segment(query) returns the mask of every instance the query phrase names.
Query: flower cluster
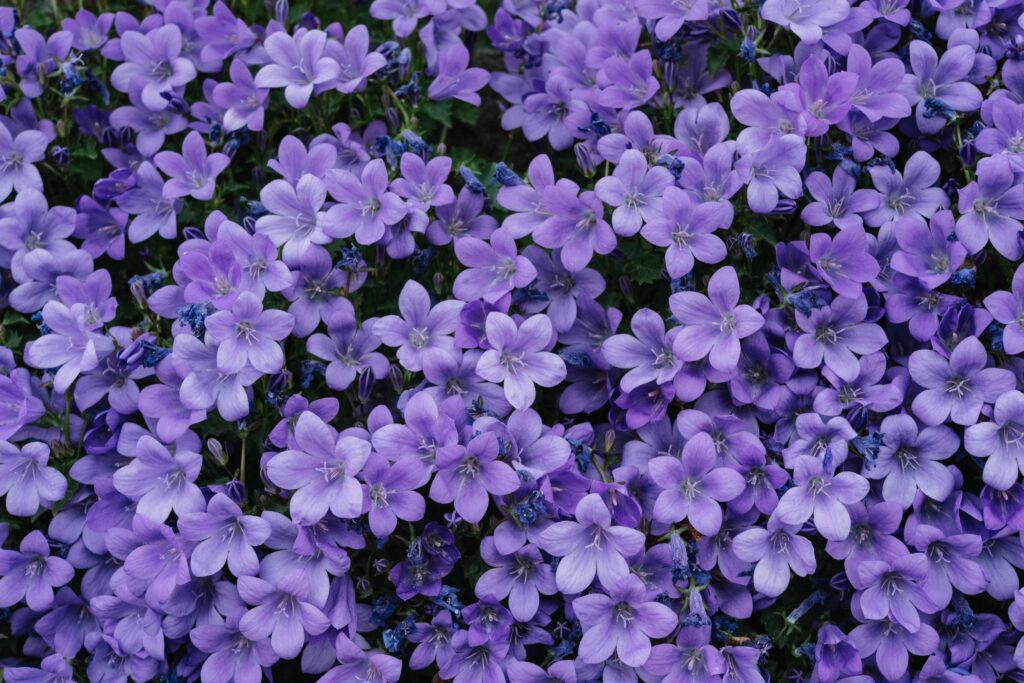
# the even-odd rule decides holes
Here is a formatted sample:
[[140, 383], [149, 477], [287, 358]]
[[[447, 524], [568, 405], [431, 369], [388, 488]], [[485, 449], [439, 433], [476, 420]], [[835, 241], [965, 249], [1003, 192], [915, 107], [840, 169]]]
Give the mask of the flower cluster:
[[258, 682], [262, 680], [673, 683], [1024, 681], [1024, 2], [1005, 0], [379, 0], [362, 3], [154, 0], [62, 13], [62, 3], [0, 12], [0, 626], [3, 680]]

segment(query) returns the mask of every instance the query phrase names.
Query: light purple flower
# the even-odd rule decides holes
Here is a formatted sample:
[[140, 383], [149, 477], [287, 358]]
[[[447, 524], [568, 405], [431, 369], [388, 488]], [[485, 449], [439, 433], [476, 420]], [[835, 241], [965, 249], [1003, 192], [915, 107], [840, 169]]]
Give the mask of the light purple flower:
[[207, 340], [218, 345], [217, 364], [222, 371], [235, 374], [248, 364], [262, 373], [272, 373], [282, 369], [284, 358], [279, 342], [288, 336], [294, 324], [294, 317], [286, 312], [272, 309], [264, 310], [261, 300], [249, 292], [244, 292], [236, 299], [230, 310], [219, 311], [206, 318]]
[[363, 494], [357, 476], [370, 456], [371, 446], [369, 442], [353, 436], [341, 436], [314, 413], [308, 411], [301, 414], [296, 423], [294, 437], [295, 447], [275, 455], [267, 462], [267, 477], [276, 485], [293, 492], [290, 503], [290, 510], [293, 517], [307, 524], [318, 522], [330, 511], [333, 515], [345, 519], [356, 518], [362, 512]]
[[468, 267], [458, 274], [453, 285], [453, 293], [459, 298], [467, 302], [481, 298], [490, 303], [496, 302], [514, 289], [526, 287], [536, 278], [537, 270], [527, 257], [519, 255], [513, 238], [501, 228], [491, 234], [490, 243], [471, 237], [463, 237], [455, 242], [455, 252], [461, 264]]
[[603, 177], [596, 183], [595, 192], [604, 203], [615, 208], [612, 215], [612, 226], [617, 234], [626, 237], [636, 234], [645, 223], [661, 216], [662, 193], [674, 182], [671, 173], [666, 169], [658, 166], [649, 167], [643, 154], [636, 150], [627, 150], [622, 155], [612, 175]]
[[0, 496], [5, 496], [5, 504], [8, 514], [18, 517], [33, 517], [42, 505], [48, 508], [54, 503], [63, 499], [67, 489], [67, 481], [56, 468], [48, 466], [50, 448], [43, 442], [29, 442], [20, 447], [0, 439]]
[[776, 516], [772, 514], [767, 523], [767, 528], [755, 527], [742, 532], [733, 538], [731, 547], [736, 556], [745, 561], [754, 563], [753, 584], [757, 591], [768, 597], [777, 597], [785, 591], [791, 581], [791, 572], [799, 576], [806, 576], [815, 572], [816, 564], [813, 546], [809, 540], [798, 535], [799, 525], [786, 525]]
[[644, 533], [624, 526], [613, 525], [610, 512], [599, 494], [591, 493], [580, 499], [575, 508], [575, 520], [555, 522], [542, 532], [537, 544], [548, 553], [561, 558], [556, 569], [556, 584], [559, 590], [569, 595], [582, 593], [593, 581], [596, 575], [605, 588], [612, 586], [630, 573], [624, 556], [632, 557], [644, 548]]
[[962, 425], [972, 425], [976, 423], [983, 406], [995, 402], [1003, 393], [1013, 390], [1016, 386], [1015, 376], [1007, 369], [987, 368], [988, 356], [980, 341], [975, 337], [967, 337], [960, 342], [946, 358], [935, 351], [924, 349], [911, 354], [909, 363], [911, 378], [925, 390], [915, 397], [912, 406], [914, 414], [927, 425], [939, 425], [947, 419]]
[[188, 196], [198, 200], [210, 200], [213, 196], [215, 185], [215, 178], [229, 165], [230, 160], [227, 155], [217, 152], [208, 155], [202, 135], [193, 130], [185, 138], [182, 148], [182, 153], [163, 151], [156, 154], [154, 160], [157, 167], [169, 178], [164, 185], [163, 194], [166, 199], [173, 199]]
[[655, 485], [662, 490], [655, 502], [651, 515], [655, 521], [671, 524], [686, 519], [693, 528], [703, 535], [714, 536], [720, 530], [722, 522], [722, 511], [719, 503], [731, 501], [743, 492], [746, 481], [738, 472], [727, 467], [716, 467], [716, 451], [711, 436], [702, 432], [687, 441], [680, 457], [670, 456], [660, 456], [652, 459], [648, 464], [648, 471]]
[[331, 239], [326, 230], [328, 213], [322, 211], [327, 194], [327, 190], [322, 180], [308, 173], [301, 176], [294, 186], [286, 180], [273, 180], [260, 191], [261, 202], [269, 213], [260, 217], [256, 222], [256, 231], [269, 237], [276, 246], [284, 246], [283, 255], [290, 259], [300, 258], [311, 244], [321, 245], [330, 243]]
[[272, 62], [259, 69], [254, 81], [256, 86], [262, 88], [284, 88], [284, 95], [290, 105], [298, 109], [304, 109], [316, 86], [329, 82], [339, 77], [340, 71], [337, 61], [325, 55], [327, 35], [324, 31], [299, 29], [293, 37], [282, 31], [273, 33], [264, 40], [264, 47]]
[[1024, 394], [1016, 390], [1007, 390], [996, 398], [992, 417], [990, 421], [971, 424], [966, 430], [964, 438], [964, 448], [975, 457], [987, 458], [983, 472], [983, 479], [985, 483], [1000, 491], [1007, 491], [1019, 481], [1020, 472], [1024, 472]]
[[36, 130], [24, 130], [14, 135], [4, 126], [0, 125], [0, 201], [5, 200], [12, 191], [19, 192], [28, 189], [43, 191], [43, 185], [41, 177], [34, 164], [45, 159], [47, 146], [49, 141], [45, 134]]
[[725, 259], [727, 252], [725, 244], [714, 232], [729, 225], [732, 213], [725, 203], [707, 202], [696, 203], [689, 194], [675, 187], [667, 187], [662, 194], [661, 215], [651, 219], [641, 230], [641, 235], [649, 242], [659, 247], [667, 248], [665, 254], [665, 264], [670, 277], [675, 278], [683, 277], [692, 271], [695, 261], [708, 264], [718, 263]]
[[864, 475], [870, 479], [883, 479], [882, 495], [885, 500], [898, 502], [905, 510], [912, 505], [918, 490], [934, 500], [939, 501], [945, 500], [954, 487], [954, 478], [951, 472], [940, 462], [954, 454], [960, 445], [959, 438], [951, 429], [943, 425], [925, 428], [919, 431], [916, 421], [907, 414], [887, 416], [882, 422], [880, 431], [883, 435], [883, 442], [876, 459]]
[[477, 374], [486, 380], [503, 384], [505, 396], [514, 408], [523, 409], [530, 407], [535, 399], [535, 385], [550, 387], [558, 385], [566, 376], [566, 365], [558, 355], [545, 351], [554, 336], [550, 320], [545, 314], [532, 315], [518, 326], [509, 316], [496, 312], [488, 313], [485, 325], [487, 340], [491, 348], [485, 351], [477, 363]]
[[74, 304], [69, 307], [57, 301], [51, 301], [43, 307], [42, 317], [51, 332], [35, 340], [26, 348], [25, 362], [33, 367], [45, 369], [57, 369], [54, 379], [54, 388], [61, 393], [65, 393], [80, 373], [96, 369], [101, 359], [113, 350], [113, 342], [108, 336], [93, 331], [100, 325], [87, 320], [88, 309], [85, 304]]
[[133, 459], [114, 473], [113, 484], [118, 491], [136, 502], [137, 513], [159, 523], [165, 521], [172, 511], [179, 516], [187, 513], [202, 511], [205, 503], [203, 496], [195, 482], [202, 466], [202, 457], [199, 453], [177, 448], [173, 454], [160, 442], [149, 436], [142, 436], [137, 442]]
[[494, 433], [486, 432], [474, 437], [466, 447], [445, 448], [438, 452], [436, 458], [437, 473], [430, 488], [430, 499], [443, 503], [454, 502], [454, 508], [462, 518], [475, 525], [482, 519], [488, 507], [489, 495], [506, 495], [515, 492], [521, 484], [519, 477], [511, 466], [499, 460], [499, 445]]
[[338, 203], [329, 210], [325, 229], [331, 237], [345, 238], [354, 236], [360, 244], [373, 244], [384, 236], [385, 226], [396, 225], [407, 214], [407, 206], [398, 195], [388, 190], [389, 183], [387, 170], [383, 160], [375, 158], [363, 168], [359, 177], [345, 169], [332, 169], [327, 175], [326, 186], [331, 195]]
[[183, 38], [180, 28], [175, 24], [170, 23], [144, 33], [132, 29], [121, 34], [120, 47], [126, 60], [117, 66], [111, 74], [111, 85], [121, 92], [128, 93], [139, 89], [142, 103], [151, 111], [160, 111], [168, 107], [169, 102], [162, 94], [184, 86], [196, 77], [196, 69], [190, 60], [182, 56]]
[[740, 341], [758, 331], [764, 324], [764, 318], [750, 305], [738, 305], [740, 290], [736, 272], [730, 265], [716, 271], [708, 282], [708, 296], [695, 292], [681, 292], [671, 295], [669, 302], [673, 314], [684, 326], [673, 342], [675, 355], [685, 361], [698, 361], [707, 357], [712, 367], [727, 373], [736, 368], [740, 354]]
[[1018, 260], [1024, 252], [1018, 238], [1022, 226], [1020, 220], [1024, 218], [1024, 188], [1015, 179], [1015, 174], [1006, 156], [996, 156], [983, 159], [977, 164], [977, 180], [958, 190], [958, 207], [960, 215], [956, 223], [956, 236], [970, 254], [975, 254], [980, 251], [990, 242], [1000, 254], [1008, 259]]
[[18, 551], [0, 549], [0, 607], [11, 607], [24, 600], [30, 609], [39, 612], [47, 611], [54, 602], [53, 588], [65, 585], [74, 577], [74, 569], [68, 561], [59, 557], [50, 555], [50, 546], [42, 532], [38, 530], [31, 530], [21, 540]]
[[842, 230], [863, 225], [861, 214], [878, 207], [879, 201], [878, 194], [872, 190], [856, 189], [856, 180], [839, 166], [833, 174], [831, 180], [824, 173], [817, 171], [810, 173], [805, 181], [808, 190], [815, 201], [808, 203], [802, 210], [800, 216], [805, 223], [812, 226], [834, 225]]
[[801, 525], [813, 516], [815, 526], [824, 537], [830, 540], [843, 540], [849, 535], [851, 523], [847, 506], [861, 501], [869, 491], [869, 483], [861, 475], [851, 472], [832, 474], [821, 459], [804, 455], [794, 464], [794, 486], [782, 496], [773, 514], [784, 524]]
[[678, 617], [670, 607], [648, 598], [648, 593], [642, 581], [634, 575], [628, 575], [617, 580], [608, 590], [608, 595], [593, 593], [573, 600], [573, 609], [581, 623], [583, 635], [579, 645], [579, 660], [584, 663], [597, 664], [604, 663], [616, 654], [622, 663], [631, 667], [641, 667], [648, 659], [651, 652], [651, 638], [662, 638], [668, 636], [678, 624]]
[[414, 280], [409, 280], [403, 287], [398, 300], [401, 316], [387, 315], [374, 322], [373, 331], [387, 346], [398, 347], [397, 356], [402, 365], [409, 370], [418, 371], [422, 370], [424, 357], [432, 349], [449, 352], [455, 348], [451, 335], [458, 325], [463, 302], [452, 300], [443, 301], [432, 307], [429, 294], [423, 286]]
[[859, 371], [857, 356], [876, 352], [886, 344], [887, 338], [882, 328], [875, 324], [864, 322], [868, 310], [866, 298], [862, 294], [853, 298], [840, 296], [834, 299], [831, 304], [811, 311], [809, 315], [796, 311], [796, 321], [803, 333], [796, 339], [793, 349], [793, 361], [800, 368], [814, 369], [820, 367], [823, 362], [844, 381], [854, 381]]
[[218, 493], [211, 498], [204, 512], [184, 513], [177, 523], [184, 539], [198, 542], [190, 557], [190, 567], [194, 575], [201, 577], [214, 575], [224, 567], [225, 563], [236, 577], [255, 575], [259, 569], [259, 560], [253, 547], [262, 545], [271, 534], [271, 525], [263, 518], [251, 515], [244, 515], [238, 505], [225, 494]]
[[428, 97], [433, 100], [440, 101], [451, 99], [457, 99], [478, 107], [482, 100], [477, 92], [487, 84], [490, 75], [485, 69], [474, 67], [468, 69], [470, 53], [460, 41], [448, 46], [438, 52], [437, 73], [435, 78], [428, 87]]
[[785, 27], [797, 35], [804, 43], [811, 44], [819, 42], [825, 29], [841, 22], [850, 14], [850, 6], [843, 0], [831, 4], [823, 5], [813, 0], [767, 0], [761, 7], [760, 13], [762, 18]]

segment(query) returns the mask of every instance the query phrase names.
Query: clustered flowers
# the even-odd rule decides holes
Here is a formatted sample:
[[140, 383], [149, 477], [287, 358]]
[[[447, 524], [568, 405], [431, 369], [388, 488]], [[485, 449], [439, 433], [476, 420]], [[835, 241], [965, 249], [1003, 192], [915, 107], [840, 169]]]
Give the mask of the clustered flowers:
[[1024, 681], [1024, 10], [1018, 0], [394, 0], [313, 4], [155, 0], [77, 10], [0, 8], [0, 638], [4, 681], [453, 681], [457, 683], [679, 683]]

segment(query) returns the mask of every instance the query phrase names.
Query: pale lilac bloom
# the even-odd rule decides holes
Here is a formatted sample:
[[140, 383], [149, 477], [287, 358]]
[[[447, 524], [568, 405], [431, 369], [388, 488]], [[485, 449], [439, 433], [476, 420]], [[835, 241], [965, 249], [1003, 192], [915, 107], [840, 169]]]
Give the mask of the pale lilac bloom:
[[119, 44], [126, 60], [115, 68], [110, 77], [112, 86], [121, 92], [127, 93], [140, 89], [141, 102], [151, 111], [160, 111], [168, 107], [169, 102], [162, 94], [184, 86], [196, 77], [196, 69], [190, 60], [182, 56], [183, 38], [179, 26], [170, 23], [144, 33], [133, 30], [126, 31], [121, 36]]
[[343, 93], [352, 93], [362, 88], [368, 78], [386, 65], [387, 59], [377, 51], [369, 52], [369, 35], [366, 25], [359, 24], [350, 28], [342, 40], [328, 42], [325, 51], [327, 55], [334, 58], [338, 65], [337, 90]]
[[216, 345], [203, 342], [189, 334], [180, 334], [174, 339], [173, 350], [174, 357], [188, 365], [189, 373], [180, 386], [179, 397], [182, 405], [190, 410], [206, 411], [214, 407], [223, 419], [230, 421], [243, 419], [250, 411], [250, 401], [247, 389], [263, 375], [260, 371], [247, 364], [234, 373], [217, 366], [218, 349]]
[[798, 576], [806, 576], [815, 572], [816, 566], [813, 544], [807, 539], [798, 535], [800, 525], [786, 525], [776, 516], [772, 514], [767, 523], [767, 528], [754, 527], [740, 533], [732, 539], [731, 549], [740, 559], [754, 564], [753, 579], [754, 588], [764, 596], [775, 597], [783, 594], [789, 585], [792, 573]]
[[670, 307], [674, 315], [684, 326], [675, 339], [673, 345], [676, 356], [685, 361], [698, 361], [707, 357], [713, 368], [726, 372], [736, 369], [740, 354], [740, 340], [753, 334], [764, 325], [764, 318], [750, 305], [737, 305], [740, 293], [738, 278], [732, 266], [718, 269], [708, 282], [708, 296], [695, 292], [679, 292], [670, 297]]
[[26, 189], [43, 190], [42, 179], [34, 164], [45, 159], [48, 140], [45, 134], [36, 130], [25, 130], [13, 135], [6, 126], [0, 125], [0, 201], [5, 200], [12, 191], [20, 192]]
[[425, 288], [415, 280], [409, 280], [404, 286], [399, 296], [398, 303], [401, 316], [392, 315], [384, 316], [374, 323], [373, 331], [387, 346], [398, 347], [397, 356], [403, 367], [413, 371], [422, 370], [424, 357], [428, 351], [435, 349], [448, 352], [455, 348], [451, 334], [458, 327], [460, 313], [464, 304], [460, 301], [446, 300], [431, 307], [430, 296]]
[[950, 428], [943, 425], [929, 427], [919, 430], [916, 421], [907, 414], [887, 416], [882, 422], [880, 431], [883, 435], [883, 442], [876, 459], [870, 468], [865, 471], [865, 476], [870, 479], [883, 479], [882, 495], [885, 500], [897, 502], [904, 510], [912, 506], [918, 489], [933, 500], [944, 501], [954, 488], [954, 476], [941, 461], [953, 455], [960, 446], [960, 439]]
[[863, 226], [862, 214], [877, 207], [879, 203], [879, 197], [877, 192], [865, 189], [856, 189], [856, 180], [839, 166], [833, 174], [831, 180], [824, 173], [816, 171], [810, 174], [805, 181], [808, 190], [815, 201], [809, 203], [801, 210], [800, 218], [809, 225], [814, 226], [834, 225], [841, 229]]
[[50, 301], [43, 308], [42, 317], [51, 331], [35, 340], [26, 348], [25, 361], [29, 366], [44, 369], [57, 369], [54, 379], [54, 389], [62, 393], [66, 392], [80, 373], [96, 369], [101, 359], [113, 350], [113, 341], [107, 336], [94, 331], [98, 324], [87, 322], [88, 308], [83, 304], [74, 304], [69, 307], [58, 301]]
[[866, 233], [859, 224], [841, 230], [834, 238], [824, 233], [811, 234], [809, 256], [823, 280], [839, 295], [845, 297], [856, 297], [861, 295], [864, 284], [873, 280], [879, 275], [880, 269], [878, 262], [868, 252], [868, 243]]
[[65, 497], [68, 482], [57, 469], [48, 465], [51, 449], [43, 442], [29, 442], [20, 447], [0, 439], [0, 496], [5, 496], [5, 504], [8, 514], [18, 517], [33, 517], [41, 506], [48, 508]]
[[549, 248], [560, 248], [561, 263], [571, 272], [578, 272], [589, 264], [595, 252], [602, 255], [610, 253], [616, 246], [615, 234], [604, 218], [604, 208], [598, 196], [593, 191], [582, 191], [573, 181], [563, 180], [545, 188], [542, 193], [542, 209], [549, 216], [533, 228], [533, 238], [538, 245]]
[[681, 29], [687, 21], [699, 22], [708, 18], [709, 9], [707, 0], [686, 0], [682, 2], [669, 0], [638, 0], [636, 8], [637, 15], [645, 19], [657, 19], [654, 33], [660, 41], [667, 41]]
[[465, 448], [446, 448], [438, 451], [436, 458], [437, 471], [430, 489], [430, 498], [440, 503], [452, 503], [456, 512], [469, 523], [476, 524], [482, 520], [489, 506], [490, 496], [501, 496], [513, 493], [519, 488], [521, 482], [517, 473], [511, 466], [499, 459], [499, 446], [496, 436], [491, 432], [485, 432], [474, 437]]
[[1021, 474], [1024, 469], [1024, 394], [1015, 389], [1001, 394], [995, 401], [992, 420], [969, 425], [964, 436], [964, 446], [967, 451], [976, 457], [986, 458], [983, 474], [984, 482], [997, 490], [1004, 491], [1009, 489], [1019, 482]]
[[275, 454], [267, 463], [267, 476], [273, 484], [294, 492], [290, 501], [291, 516], [306, 525], [321, 521], [329, 512], [337, 517], [351, 519], [360, 515], [363, 503], [363, 492], [356, 478], [370, 456], [371, 446], [369, 442], [353, 436], [341, 436], [314, 413], [307, 411], [301, 414], [296, 423], [292, 449]]
[[940, 58], [933, 47], [927, 41], [915, 40], [909, 44], [910, 65], [912, 72], [905, 76], [901, 91], [915, 107], [915, 120], [919, 130], [927, 134], [939, 133], [948, 124], [942, 116], [926, 117], [928, 100], [939, 100], [957, 112], [971, 112], [980, 108], [983, 98], [978, 88], [967, 80], [975, 62], [975, 49], [969, 45], [963, 44], [952, 46], [945, 50]]
[[611, 514], [599, 494], [591, 493], [580, 499], [575, 508], [575, 521], [557, 521], [543, 531], [538, 542], [541, 548], [553, 555], [561, 558], [556, 571], [556, 584], [559, 590], [570, 595], [582, 593], [593, 581], [596, 575], [605, 588], [613, 586], [621, 579], [629, 575], [629, 568], [624, 556], [632, 557], [643, 549], [645, 535], [638, 530], [612, 524]]
[[460, 238], [455, 243], [455, 253], [461, 264], [467, 267], [457, 275], [453, 285], [453, 294], [466, 302], [481, 298], [490, 303], [494, 303], [515, 289], [526, 287], [536, 278], [537, 272], [533, 264], [526, 256], [519, 255], [514, 239], [502, 228], [491, 234], [490, 243], [471, 237]]
[[253, 607], [240, 620], [239, 629], [251, 642], [269, 638], [272, 649], [279, 657], [294, 658], [299, 654], [308, 637], [318, 635], [330, 627], [330, 622], [314, 601], [314, 596], [310, 595], [309, 581], [304, 572], [296, 570], [285, 576], [268, 580], [251, 576], [243, 576], [238, 579], [238, 593], [242, 600]]
[[475, 67], [467, 69], [469, 62], [469, 52], [460, 40], [438, 52], [437, 64], [437, 75], [428, 88], [428, 97], [432, 100], [440, 101], [452, 99], [457, 99], [478, 107], [482, 101], [477, 91], [486, 86], [490, 76], [487, 70]]
[[200, 200], [210, 200], [213, 196], [215, 185], [215, 178], [230, 164], [230, 159], [227, 155], [217, 152], [208, 155], [202, 135], [196, 131], [192, 131], [186, 137], [183, 143], [181, 153], [166, 151], [158, 152], [154, 158], [154, 162], [161, 171], [169, 177], [164, 186], [163, 193], [165, 198], [172, 199], [187, 196]]
[[65, 18], [62, 22], [62, 28], [73, 36], [71, 45], [74, 49], [82, 52], [99, 49], [107, 41], [110, 30], [114, 22], [114, 14], [107, 12], [97, 15], [85, 9], [79, 9], [73, 18]]
[[828, 132], [830, 125], [834, 125], [844, 118], [851, 106], [851, 97], [856, 87], [858, 79], [856, 74], [842, 71], [830, 75], [822, 59], [812, 56], [804, 60], [800, 67], [796, 83], [787, 84], [780, 87], [778, 100], [793, 111], [799, 111], [805, 126], [806, 136], [811, 137], [822, 135]]
[[282, 31], [273, 33], [264, 40], [264, 47], [272, 62], [259, 69], [254, 81], [256, 86], [262, 88], [284, 88], [285, 98], [291, 106], [301, 110], [306, 106], [316, 86], [332, 81], [339, 76], [340, 71], [337, 61], [324, 54], [328, 35], [324, 31], [299, 29], [293, 37]]
[[249, 292], [243, 292], [228, 310], [219, 311], [206, 318], [207, 341], [218, 345], [217, 364], [221, 371], [228, 373], [237, 373], [248, 364], [262, 373], [274, 373], [282, 368], [284, 360], [283, 352], [278, 342], [285, 339], [293, 329], [294, 317], [286, 312], [272, 309], [264, 310], [261, 300]]
[[785, 27], [794, 33], [805, 43], [812, 44], [820, 41], [823, 34], [823, 28], [828, 28], [843, 21], [850, 14], [850, 8], [846, 0], [839, 0], [833, 3], [822, 4], [814, 0], [766, 0], [759, 11], [762, 18]]
[[358, 325], [350, 304], [346, 309], [332, 312], [325, 319], [328, 334], [316, 333], [307, 340], [306, 347], [308, 352], [328, 363], [325, 373], [327, 386], [338, 391], [345, 391], [361, 373], [368, 372], [378, 381], [385, 378], [389, 363], [384, 355], [376, 351], [382, 342], [372, 331], [377, 319], [371, 318]]
[[658, 79], [653, 76], [653, 62], [651, 54], [648, 50], [639, 50], [628, 56], [612, 55], [603, 62], [598, 74], [598, 84], [602, 89], [596, 101], [602, 106], [626, 111], [639, 108], [656, 95], [659, 88]]
[[311, 244], [330, 244], [331, 238], [326, 231], [328, 214], [322, 210], [327, 194], [327, 190], [322, 180], [311, 174], [303, 174], [294, 186], [286, 180], [273, 180], [260, 191], [260, 200], [269, 212], [256, 221], [256, 231], [269, 237], [276, 246], [284, 246], [283, 254], [287, 258], [300, 258]]
[[947, 419], [962, 425], [972, 425], [976, 423], [984, 405], [993, 403], [1004, 393], [1015, 389], [1017, 384], [1015, 377], [1009, 370], [988, 367], [988, 356], [980, 341], [972, 336], [962, 340], [947, 357], [929, 349], [922, 349], [911, 354], [909, 363], [911, 379], [925, 389], [914, 398], [912, 405], [913, 413], [927, 425], [939, 425]]
[[245, 128], [255, 132], [263, 129], [265, 107], [269, 90], [257, 87], [248, 66], [240, 58], [232, 61], [229, 71], [231, 82], [219, 83], [214, 87], [212, 94], [212, 102], [224, 110], [223, 122], [225, 131], [231, 132]]
[[666, 169], [658, 166], [649, 167], [643, 154], [636, 150], [627, 150], [622, 155], [612, 175], [601, 178], [595, 186], [595, 193], [606, 204], [615, 208], [612, 215], [612, 226], [617, 234], [626, 237], [636, 234], [645, 223], [661, 216], [662, 193], [674, 182], [671, 173]]
[[627, 392], [651, 381], [661, 385], [672, 381], [680, 370], [680, 364], [673, 351], [673, 342], [680, 329], [674, 328], [666, 335], [665, 324], [660, 315], [650, 309], [642, 308], [635, 313], [631, 321], [632, 334], [618, 334], [605, 339], [601, 347], [601, 354], [612, 366], [629, 370], [620, 381], [622, 388]]
[[923, 586], [928, 570], [928, 562], [924, 553], [912, 553], [895, 558], [891, 561], [879, 560], [867, 560], [860, 563], [857, 567], [859, 585], [865, 586], [859, 597], [859, 604], [864, 617], [870, 620], [889, 619], [913, 633], [921, 628], [920, 612], [933, 613], [939, 608], [933, 604]]
[[853, 472], [841, 472], [833, 475], [822, 459], [804, 455], [796, 461], [794, 468], [794, 486], [781, 497], [773, 515], [785, 524], [801, 525], [812, 517], [820, 534], [830, 540], [845, 540], [849, 534], [851, 523], [847, 507], [862, 500], [868, 494], [869, 484], [865, 478]]
[[1024, 187], [1017, 182], [1013, 168], [1005, 156], [996, 156], [983, 159], [978, 163], [976, 179], [958, 191], [958, 207], [960, 214], [956, 224], [956, 236], [970, 254], [976, 254], [991, 242], [998, 253], [1008, 259], [1015, 260], [1020, 258], [1024, 250], [1018, 238], [1022, 228], [1020, 220], [1024, 218]]
[[529, 317], [518, 326], [508, 315], [492, 311], [486, 318], [485, 329], [490, 347], [478, 361], [477, 374], [486, 380], [503, 384], [505, 396], [513, 408], [522, 409], [530, 407], [535, 401], [535, 384], [544, 387], [557, 386], [566, 376], [566, 365], [556, 354], [545, 351], [550, 345], [553, 335], [550, 319], [546, 315], [538, 314]]
[[195, 576], [210, 576], [220, 571], [226, 564], [235, 577], [255, 575], [259, 569], [259, 560], [253, 547], [262, 545], [270, 535], [272, 526], [263, 518], [252, 515], [244, 515], [238, 505], [223, 493], [217, 493], [210, 500], [205, 510], [183, 514], [179, 520], [178, 525], [184, 539], [198, 542], [190, 557], [190, 568]]
[[[552, 254], [534, 245], [528, 245], [522, 252], [531, 262], [536, 271], [535, 287], [547, 296], [546, 309], [542, 303], [539, 308], [545, 310], [555, 330], [561, 333], [571, 328], [576, 319], [578, 310], [577, 299], [582, 298], [596, 299], [605, 289], [606, 284], [604, 279], [595, 269], [587, 268], [571, 274], [562, 264], [557, 251]], [[527, 310], [533, 312], [533, 308], [528, 306]]]
[[936, 211], [949, 207], [949, 198], [943, 190], [935, 185], [939, 178], [941, 170], [938, 162], [925, 151], [917, 151], [907, 160], [902, 174], [884, 165], [873, 166], [868, 169], [875, 187], [881, 195], [879, 207], [864, 214], [864, 221], [871, 226], [880, 226], [907, 216], [929, 219]]
[[374, 0], [370, 7], [370, 15], [376, 19], [392, 21], [392, 28], [397, 38], [403, 38], [411, 34], [416, 28], [418, 20], [425, 17], [442, 13], [446, 8], [445, 0]]
[[338, 203], [329, 210], [326, 223], [326, 231], [331, 237], [344, 238], [354, 236], [359, 244], [373, 244], [384, 236], [385, 226], [396, 225], [407, 213], [407, 206], [398, 195], [388, 190], [389, 182], [387, 169], [383, 160], [375, 158], [363, 168], [359, 177], [347, 170], [333, 169], [327, 173], [326, 186], [331, 195]]
[[133, 243], [143, 242], [157, 232], [164, 239], [173, 239], [177, 233], [177, 214], [183, 207], [182, 200], [165, 198], [163, 194], [164, 181], [157, 169], [148, 162], [143, 162], [136, 170], [136, 186], [117, 197], [117, 204], [125, 211], [134, 217], [128, 227], [128, 238]]
[[136, 512], [158, 523], [165, 521], [172, 511], [179, 516], [192, 512], [203, 511], [205, 504], [203, 496], [195, 482], [202, 466], [202, 456], [198, 453], [179, 448], [172, 453], [160, 442], [149, 436], [142, 436], [137, 442], [133, 459], [114, 473], [113, 484], [118, 491], [136, 502]]
[[899, 248], [892, 256], [890, 263], [891, 267], [898, 272], [918, 278], [925, 286], [934, 289], [945, 283], [964, 261], [967, 253], [963, 245], [956, 239], [951, 239], [954, 231], [954, 221], [952, 212], [943, 210], [935, 214], [929, 224], [918, 218], [907, 218], [896, 222], [893, 227]]
[[425, 513], [425, 499], [415, 489], [423, 485], [427, 476], [420, 463], [410, 459], [400, 459], [392, 463], [379, 453], [371, 453], [360, 475], [364, 488], [364, 507], [368, 507], [368, 520], [372, 533], [379, 538], [385, 538], [394, 532], [399, 519], [410, 522], [420, 521]]
[[1015, 355], [1024, 351], [1024, 266], [1019, 266], [1013, 275], [1010, 291], [995, 291], [984, 299], [985, 307], [995, 320], [1004, 325], [1003, 332], [1003, 348], [1008, 354]]
[[665, 257], [666, 270], [671, 278], [679, 278], [691, 272], [696, 262], [711, 264], [718, 263], [725, 259], [727, 252], [725, 244], [714, 232], [729, 225], [732, 213], [731, 206], [718, 202], [695, 202], [688, 193], [676, 187], [667, 187], [662, 195], [661, 214], [648, 222], [641, 230], [641, 235], [649, 242], [656, 246], [666, 248]]
[[714, 442], [708, 434], [700, 433], [687, 441], [679, 458], [670, 455], [653, 458], [648, 464], [649, 473], [658, 488], [662, 489], [656, 500], [651, 514], [653, 519], [659, 522], [670, 524], [686, 519], [693, 528], [703, 535], [712, 536], [718, 533], [722, 524], [722, 511], [719, 503], [731, 501], [743, 492], [746, 480], [736, 471], [728, 467], [716, 467], [716, 455]]
[[39, 612], [47, 611], [53, 604], [54, 598], [53, 588], [65, 585], [74, 577], [74, 569], [68, 561], [60, 557], [50, 555], [50, 546], [42, 532], [38, 530], [31, 530], [22, 538], [18, 550], [0, 549], [0, 607], [11, 607], [24, 600], [30, 609]]
[[651, 653], [651, 639], [664, 638], [671, 633], [678, 623], [678, 617], [672, 608], [653, 600], [641, 579], [632, 574], [619, 579], [607, 589], [608, 594], [592, 593], [573, 600], [573, 609], [582, 626], [583, 636], [579, 644], [579, 658], [582, 663], [599, 664], [604, 663], [616, 653], [621, 662], [630, 667], [640, 667], [647, 661]]
[[736, 165], [736, 169], [745, 177], [747, 184], [747, 200], [752, 212], [766, 214], [774, 210], [781, 197], [796, 198], [802, 196], [803, 186], [799, 172], [804, 166], [806, 159], [806, 145], [804, 139], [797, 135], [785, 135], [770, 142], [761, 148], [741, 156]]
[[796, 340], [793, 347], [793, 359], [797, 367], [811, 369], [819, 368], [823, 362], [843, 380], [853, 382], [859, 371], [857, 356], [870, 354], [880, 350], [888, 340], [882, 328], [872, 323], [865, 322], [869, 305], [862, 294], [856, 297], [836, 297], [831, 304], [811, 311], [809, 315], [796, 311], [796, 321], [802, 333]]

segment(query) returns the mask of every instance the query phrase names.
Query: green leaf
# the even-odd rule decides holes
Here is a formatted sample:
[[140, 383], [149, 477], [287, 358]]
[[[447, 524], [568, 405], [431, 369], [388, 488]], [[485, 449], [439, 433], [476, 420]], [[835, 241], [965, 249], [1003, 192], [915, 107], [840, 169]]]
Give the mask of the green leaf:
[[450, 101], [435, 102], [436, 101], [430, 101], [423, 104], [417, 109], [417, 113], [439, 123], [447, 129], [453, 125], [452, 104]]

